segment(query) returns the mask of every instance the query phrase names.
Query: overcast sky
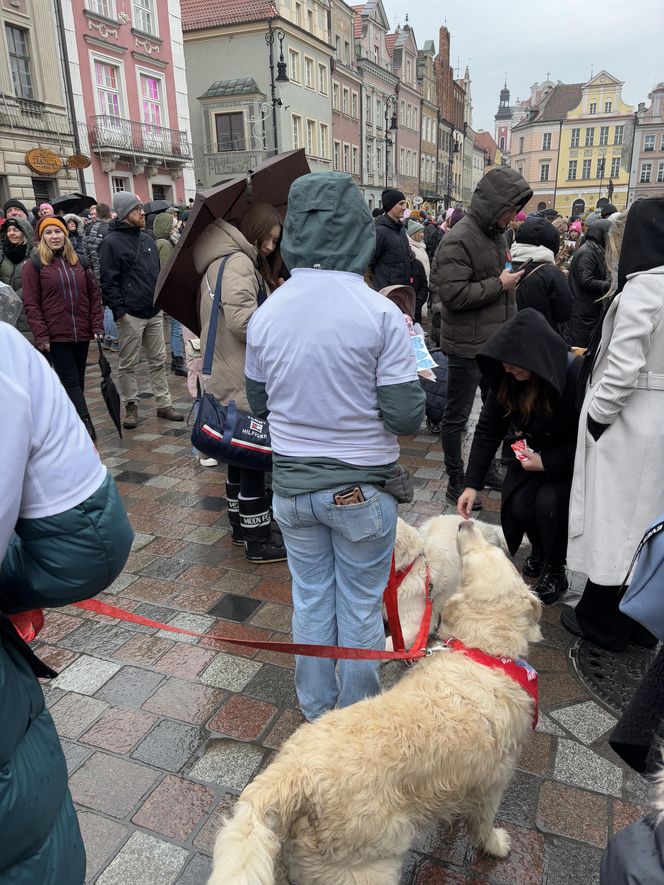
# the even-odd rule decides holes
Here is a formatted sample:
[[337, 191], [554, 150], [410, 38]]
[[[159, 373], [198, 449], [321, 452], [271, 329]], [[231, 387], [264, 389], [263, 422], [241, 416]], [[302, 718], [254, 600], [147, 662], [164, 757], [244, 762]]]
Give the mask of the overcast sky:
[[664, 81], [664, 0], [559, 0], [544, 3], [539, 0], [457, 0], [453, 3], [438, 3], [433, 0], [382, 0], [391, 25], [404, 24], [407, 12], [419, 47], [431, 38], [438, 50], [438, 28], [445, 23], [451, 32], [451, 55], [455, 73], [459, 57], [462, 77], [467, 63], [471, 74], [474, 129], [494, 130], [494, 118], [506, 73], [512, 101], [529, 96], [531, 83], [544, 80], [548, 70], [552, 80], [570, 83], [588, 81], [593, 68], [596, 75], [603, 68], [624, 82], [623, 98], [629, 105], [644, 101], [656, 82]]

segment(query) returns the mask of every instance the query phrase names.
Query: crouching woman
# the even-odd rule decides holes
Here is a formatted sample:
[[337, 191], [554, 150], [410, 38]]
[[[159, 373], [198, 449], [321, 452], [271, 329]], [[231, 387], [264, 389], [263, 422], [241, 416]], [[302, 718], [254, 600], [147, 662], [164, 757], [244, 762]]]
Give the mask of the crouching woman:
[[[55, 373], [33, 347], [14, 328], [0, 322], [0, 414], [12, 417], [3, 428], [3, 469], [0, 473], [0, 762], [2, 770], [0, 797], [0, 880], [4, 883], [39, 883], [43, 885], [84, 885], [85, 853], [73, 804], [67, 785], [67, 767], [60, 743], [37, 678], [52, 678], [58, 674], [37, 658], [11, 622], [16, 616], [44, 607], [58, 607], [94, 596], [110, 585], [124, 567], [134, 536], [114, 481], [103, 464]], [[40, 612], [24, 618], [29, 624]]]
[[477, 489], [481, 489], [494, 453], [512, 423], [525, 450], [508, 466], [502, 489], [501, 523], [511, 555], [518, 550], [524, 534], [531, 540], [532, 552], [524, 564], [523, 575], [540, 578], [534, 589], [544, 604], [553, 604], [568, 586], [565, 570], [567, 543], [567, 519], [578, 423], [577, 389], [581, 360], [568, 355], [566, 344], [538, 311], [527, 307], [502, 326], [489, 340], [476, 357], [489, 389], [474, 436], [466, 478], [468, 486], [459, 498], [457, 508], [464, 517], [470, 517]]

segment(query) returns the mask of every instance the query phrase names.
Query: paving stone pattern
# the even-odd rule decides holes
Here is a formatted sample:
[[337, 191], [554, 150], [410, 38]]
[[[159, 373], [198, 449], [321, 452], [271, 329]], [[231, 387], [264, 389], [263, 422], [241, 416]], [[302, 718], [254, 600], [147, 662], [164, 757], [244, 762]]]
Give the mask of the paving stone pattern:
[[[61, 673], [43, 688], [63, 743], [88, 857], [87, 882], [102, 885], [202, 885], [207, 879], [215, 833], [241, 790], [303, 721], [293, 691], [292, 658], [114, 621], [71, 606], [49, 613], [35, 649]], [[418, 834], [404, 868], [401, 884], [586, 885], [597, 882], [600, 854], [612, 834], [644, 814], [648, 785], [623, 767], [606, 742], [616, 718], [580, 683], [570, 659], [571, 637], [558, 626], [559, 606], [544, 610], [544, 642], [533, 651], [532, 661], [540, 673], [540, 723], [523, 753], [497, 816], [512, 835], [513, 851], [504, 862], [487, 858], [472, 849], [461, 822], [450, 829], [434, 826]], [[116, 479], [137, 536], [125, 571], [100, 598], [150, 618], [196, 632], [288, 640], [291, 599], [287, 564], [261, 566], [247, 563], [240, 549], [231, 544], [225, 510], [224, 468], [204, 469], [192, 457], [188, 430], [156, 418], [153, 396], [141, 397], [139, 428], [119, 439], [106, 415], [98, 391], [98, 368], [90, 363], [87, 386], [102, 457]], [[423, 431], [402, 441], [402, 463], [414, 474], [415, 502], [400, 507], [400, 513], [411, 525], [452, 509], [447, 499], [439, 438]], [[484, 520], [499, 523], [499, 494], [482, 492]], [[184, 380], [169, 376], [176, 406], [184, 412], [190, 409]], [[383, 666], [385, 685], [401, 676], [401, 664]], [[573, 599], [584, 585], [582, 576], [572, 575]], [[117, 356], [109, 356], [117, 376]], [[149, 388], [143, 363], [143, 389]]]

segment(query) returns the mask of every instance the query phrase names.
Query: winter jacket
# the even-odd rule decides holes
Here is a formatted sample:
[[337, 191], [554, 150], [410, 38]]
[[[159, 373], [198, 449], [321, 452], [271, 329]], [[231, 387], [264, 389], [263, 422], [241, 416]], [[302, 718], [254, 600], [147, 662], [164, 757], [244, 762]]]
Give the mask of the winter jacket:
[[[67, 782], [67, 767], [60, 743], [36, 676], [55, 677], [56, 673], [37, 660], [5, 616], [43, 606], [60, 606], [99, 594], [118, 576], [129, 555], [133, 534], [113, 478], [103, 468], [65, 392], [42, 357], [5, 324], [0, 324], [0, 412], [13, 415], [14, 423], [3, 435], [3, 457], [10, 467], [0, 478], [0, 769], [2, 776], [0, 795], [0, 881], [5, 885], [83, 885], [85, 874], [85, 852]], [[52, 470], [55, 466], [72, 484], [60, 483], [54, 492]], [[57, 504], [63, 488], [72, 488], [72, 496], [63, 508]], [[34, 507], [52, 515], [28, 518]]]
[[606, 294], [610, 286], [610, 279], [606, 264], [604, 249], [606, 235], [610, 227], [610, 221], [597, 221], [588, 228], [584, 243], [575, 252], [570, 263], [569, 280], [573, 296], [573, 305], [572, 316], [567, 326], [565, 337], [570, 345], [587, 348], [594, 328], [601, 318], [603, 306], [602, 296]]
[[438, 225], [434, 223], [430, 223], [425, 227], [424, 238], [425, 247], [430, 261], [431, 263], [437, 248], [444, 235], [442, 231]]
[[99, 256], [99, 247], [102, 241], [109, 231], [110, 227], [110, 221], [97, 220], [88, 226], [85, 231], [83, 247], [85, 255], [99, 281], [101, 274]]
[[95, 335], [104, 333], [102, 305], [97, 281], [91, 267], [83, 267], [81, 260], [72, 266], [56, 253], [51, 263], [38, 269], [32, 260], [25, 264], [23, 270], [23, 296], [27, 319], [36, 343], [90, 341]]
[[375, 222], [376, 242], [374, 254], [368, 266], [373, 276], [372, 287], [378, 290], [394, 284], [403, 284], [412, 285], [413, 279], [413, 261], [405, 226], [385, 214], [378, 217]]
[[257, 249], [247, 241], [237, 228], [222, 219], [217, 219], [204, 230], [194, 245], [194, 260], [196, 271], [203, 275], [200, 286], [200, 316], [202, 349], [207, 339], [212, 311], [212, 301], [222, 258], [229, 255], [222, 277], [221, 300], [211, 377], [207, 384], [207, 389], [223, 404], [235, 399], [239, 407], [246, 410], [249, 406], [246, 398], [244, 370], [247, 326], [251, 317], [266, 295], [265, 284], [257, 268]]
[[71, 213], [63, 216], [63, 220], [68, 227], [68, 221], [72, 221], [76, 222], [76, 232], [69, 232], [69, 239], [76, 252], [81, 255], [84, 255], [84, 226], [82, 218], [75, 214]]
[[441, 300], [441, 349], [447, 354], [473, 359], [479, 348], [516, 311], [515, 292], [504, 292], [499, 278], [507, 260], [507, 247], [504, 232], [495, 227], [497, 220], [508, 210], [525, 205], [532, 195], [532, 191], [523, 177], [511, 167], [497, 167], [486, 174], [476, 186], [467, 214], [445, 235], [436, 252], [436, 266], [438, 295]]
[[660, 885], [664, 880], [664, 826], [657, 824], [657, 815], [652, 813], [618, 832], [611, 838], [601, 861], [600, 874], [600, 885]]
[[[542, 313], [551, 327], [558, 333], [562, 333], [563, 325], [572, 315], [572, 296], [566, 277], [555, 265], [555, 253], [543, 246], [534, 246], [517, 242], [511, 248], [513, 270], [518, 271], [529, 259], [534, 262], [516, 286], [516, 295], [517, 311], [530, 306]], [[548, 221], [543, 222], [550, 226]]]
[[173, 227], [173, 216], [168, 213], [161, 213], [155, 217], [153, 228], [153, 233], [159, 256], [160, 267], [163, 267], [174, 251], [174, 247], [171, 238]]
[[154, 305], [154, 293], [160, 269], [158, 252], [154, 240], [141, 229], [130, 224], [116, 219], [111, 223], [109, 233], [102, 241], [98, 249], [101, 272], [101, 286], [106, 303], [111, 309], [116, 320], [122, 317], [125, 313], [138, 318], [151, 318], [159, 312], [159, 308]]
[[[664, 488], [661, 472], [664, 425], [664, 266], [630, 275], [624, 288], [611, 302], [603, 321], [601, 340], [581, 412], [570, 509], [568, 559], [570, 568], [583, 573], [600, 586], [621, 585], [633, 554], [645, 530], [664, 509]], [[587, 430], [587, 416], [607, 428], [596, 441]], [[598, 519], [596, 514], [610, 514], [610, 519]]]
[[421, 323], [422, 319], [422, 307], [428, 301], [429, 292], [425, 268], [419, 259], [413, 256], [413, 281], [412, 285], [416, 293], [416, 308], [413, 318], [417, 323]]
[[[516, 489], [529, 482], [551, 481], [559, 488], [561, 501], [566, 503], [572, 478], [578, 419], [576, 392], [582, 359], [569, 356], [565, 342], [548, 324], [542, 314], [527, 307], [498, 330], [477, 354], [477, 361], [489, 388], [474, 435], [466, 476], [466, 486], [481, 490], [488, 469], [498, 447], [511, 425], [543, 459], [544, 473], [525, 472], [516, 458], [509, 464], [503, 485], [501, 523], [510, 552], [514, 555], [522, 540], [522, 526], [511, 516], [510, 497]], [[526, 423], [518, 414], [507, 415], [497, 398], [497, 393], [504, 376], [503, 361], [531, 371], [548, 385], [553, 395], [553, 412], [549, 415], [532, 414]]]
[[[0, 229], [0, 282], [7, 284], [22, 298], [23, 277], [23, 267], [34, 251], [34, 231], [31, 224], [27, 220], [17, 219], [18, 224], [26, 239], [26, 248], [18, 250], [24, 257], [17, 256], [10, 243], [7, 250], [6, 228]], [[16, 327], [28, 340], [33, 341], [33, 336], [27, 321], [24, 308], [17, 320]]]

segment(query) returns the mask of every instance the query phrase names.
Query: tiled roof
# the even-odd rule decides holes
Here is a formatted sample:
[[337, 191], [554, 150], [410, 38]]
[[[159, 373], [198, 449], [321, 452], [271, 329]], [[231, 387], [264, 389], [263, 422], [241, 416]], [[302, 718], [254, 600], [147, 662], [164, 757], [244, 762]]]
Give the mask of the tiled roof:
[[492, 164], [495, 160], [497, 149], [497, 145], [490, 133], [486, 131], [478, 132], [474, 141], [477, 146], [488, 154]]
[[393, 50], [398, 38], [398, 34], [387, 34], [385, 38], [387, 53], [391, 58], [393, 54]]
[[255, 0], [249, 3], [244, 0], [181, 0], [182, 26], [183, 31], [203, 30], [208, 28], [226, 25], [256, 21], [266, 20], [277, 15], [277, 11], [272, 0]]
[[578, 83], [574, 84], [562, 84], [555, 86], [552, 90], [535, 108], [531, 109], [531, 115], [514, 127], [515, 130], [532, 122], [550, 122], [564, 120], [568, 112], [577, 106], [581, 102], [583, 84]]
[[354, 38], [357, 40], [361, 40], [363, 35], [362, 31], [363, 31], [361, 12], [364, 6], [356, 6], [358, 7], [353, 7], [355, 11], [354, 22]]
[[256, 82], [253, 78], [241, 78], [243, 79], [222, 80], [214, 81], [200, 98], [207, 98], [231, 96], [244, 95], [260, 93], [260, 90]]

